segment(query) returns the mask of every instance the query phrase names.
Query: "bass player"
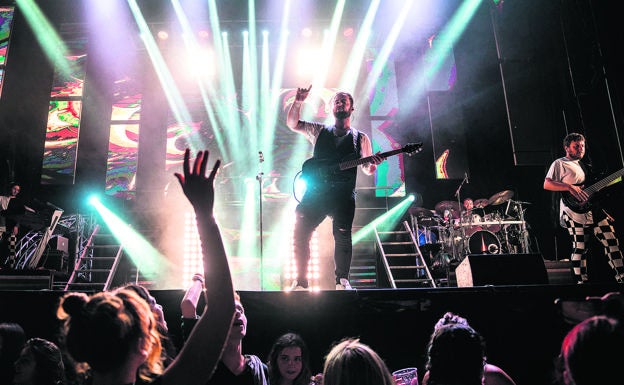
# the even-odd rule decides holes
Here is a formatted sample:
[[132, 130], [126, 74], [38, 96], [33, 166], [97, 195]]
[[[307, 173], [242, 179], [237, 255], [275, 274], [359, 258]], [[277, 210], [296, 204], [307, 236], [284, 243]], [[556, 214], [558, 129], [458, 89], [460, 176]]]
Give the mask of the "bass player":
[[[314, 231], [327, 215], [331, 217], [335, 245], [334, 254], [336, 290], [348, 290], [352, 289], [348, 279], [352, 255], [352, 224], [355, 212], [355, 187], [357, 168], [351, 168], [346, 170], [337, 171], [323, 178], [315, 178], [315, 183], [307, 186], [306, 191], [296, 209], [296, 219], [294, 229], [294, 249], [297, 268], [297, 275], [291, 285], [291, 289], [296, 290], [307, 289], [309, 285], [308, 278], [308, 265], [310, 258], [310, 240]], [[362, 170], [367, 175], [374, 175], [378, 165], [385, 159], [378, 154], [373, 154], [371, 142], [367, 135], [351, 127], [351, 115], [353, 111], [353, 97], [347, 92], [337, 92], [332, 99], [334, 120], [334, 124], [326, 126], [320, 123], [308, 122], [300, 120], [301, 106], [311, 91], [311, 86], [307, 88], [298, 88], [294, 100], [287, 113], [286, 124], [292, 131], [304, 135], [314, 146], [312, 159], [338, 163], [345, 158], [359, 158], [370, 157], [369, 162], [360, 165]]]
[[560, 202], [560, 224], [565, 227], [572, 238], [572, 253], [571, 258], [574, 275], [578, 283], [584, 283], [588, 281], [587, 262], [588, 243], [592, 234], [600, 241], [609, 260], [609, 264], [614, 271], [616, 281], [620, 283], [624, 282], [624, 269], [622, 255], [612, 224], [613, 220], [604, 210], [590, 204], [590, 196], [587, 189], [583, 186], [587, 178], [586, 165], [581, 161], [585, 154], [585, 139], [583, 135], [578, 133], [570, 133], [564, 139], [563, 143], [566, 156], [555, 160], [551, 165], [544, 180], [543, 189], [563, 193]]

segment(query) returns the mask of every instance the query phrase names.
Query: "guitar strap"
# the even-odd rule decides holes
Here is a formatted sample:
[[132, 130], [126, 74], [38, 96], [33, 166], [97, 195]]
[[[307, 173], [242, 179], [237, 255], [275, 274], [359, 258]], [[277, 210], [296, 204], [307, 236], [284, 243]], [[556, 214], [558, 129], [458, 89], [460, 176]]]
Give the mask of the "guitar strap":
[[355, 153], [361, 156], [361, 137], [360, 133], [357, 129], [353, 128], [352, 127], [353, 142]]
[[585, 175], [585, 180], [582, 182], [585, 183], [589, 180], [590, 180], [591, 174], [591, 167], [587, 164], [581, 160], [579, 160], [579, 165], [583, 171]]

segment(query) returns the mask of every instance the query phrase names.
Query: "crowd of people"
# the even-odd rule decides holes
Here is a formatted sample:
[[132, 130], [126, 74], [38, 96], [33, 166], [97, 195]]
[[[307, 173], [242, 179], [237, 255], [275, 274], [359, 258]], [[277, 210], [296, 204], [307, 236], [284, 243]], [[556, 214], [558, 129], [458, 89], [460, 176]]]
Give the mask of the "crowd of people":
[[[217, 222], [214, 217], [214, 179], [220, 165], [219, 159], [207, 173], [208, 151], [200, 151], [192, 164], [189, 150], [185, 152], [183, 173], [175, 174], [185, 195], [195, 210], [202, 247], [204, 272], [193, 277], [193, 282], [180, 304], [185, 339], [179, 351], [172, 345], [162, 308], [145, 287], [128, 285], [109, 291], [91, 294], [68, 292], [61, 299], [57, 313], [63, 327], [57, 341], [26, 337], [24, 330], [15, 323], [0, 324], [0, 383], [20, 385], [97, 385], [154, 384], [345, 385], [390, 385], [398, 383], [382, 357], [358, 338], [346, 337], [328, 348], [322, 372], [313, 373], [310, 363], [310, 353], [304, 339], [296, 333], [290, 332], [277, 337], [265, 361], [254, 354], [244, 354], [242, 344], [248, 325], [244, 307], [233, 286], [226, 254]], [[427, 385], [515, 385], [514, 379], [501, 368], [487, 361], [484, 338], [462, 317], [447, 311], [434, 326], [426, 351], [426, 364], [421, 383]], [[609, 305], [602, 308], [604, 312], [580, 321], [563, 339], [556, 377], [562, 385], [606, 383], [618, 375], [620, 355], [614, 354], [624, 343], [622, 320], [624, 302], [617, 293], [608, 297]], [[204, 311], [197, 315], [197, 303], [203, 294], [205, 303]], [[419, 384], [417, 377], [409, 385]]]

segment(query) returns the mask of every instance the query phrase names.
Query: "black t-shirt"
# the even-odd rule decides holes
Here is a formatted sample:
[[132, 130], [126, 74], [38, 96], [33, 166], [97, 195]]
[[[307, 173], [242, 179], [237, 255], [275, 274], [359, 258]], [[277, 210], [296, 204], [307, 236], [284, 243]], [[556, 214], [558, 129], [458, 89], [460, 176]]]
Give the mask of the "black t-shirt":
[[248, 365], [245, 365], [244, 370], [240, 375], [236, 376], [220, 361], [212, 377], [206, 385], [254, 385], [254, 380], [252, 371]]

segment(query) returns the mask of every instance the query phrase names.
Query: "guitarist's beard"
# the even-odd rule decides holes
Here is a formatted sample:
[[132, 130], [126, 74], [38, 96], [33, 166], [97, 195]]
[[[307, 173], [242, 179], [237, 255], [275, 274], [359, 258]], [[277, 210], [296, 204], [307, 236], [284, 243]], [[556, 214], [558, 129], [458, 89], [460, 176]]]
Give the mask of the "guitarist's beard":
[[335, 111], [334, 113], [334, 117], [337, 119], [345, 119], [350, 117], [351, 115], [351, 111], [350, 111], [346, 110], [348, 111]]

